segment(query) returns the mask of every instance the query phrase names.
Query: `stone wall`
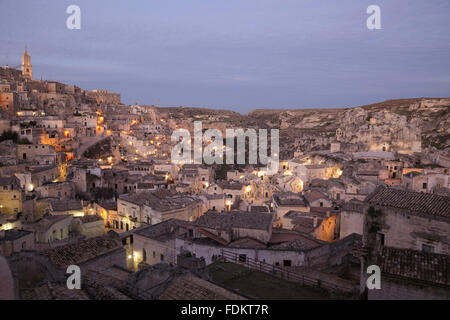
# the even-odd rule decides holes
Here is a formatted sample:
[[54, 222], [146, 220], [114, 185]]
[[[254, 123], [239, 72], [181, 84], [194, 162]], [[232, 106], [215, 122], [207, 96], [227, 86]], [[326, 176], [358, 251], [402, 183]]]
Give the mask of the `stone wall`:
[[449, 288], [438, 287], [424, 284], [423, 285], [417, 284], [403, 280], [399, 281], [388, 277], [382, 274], [381, 279], [381, 289], [377, 290], [368, 290], [368, 299], [371, 300], [450, 300], [450, 292]]
[[363, 233], [363, 226], [364, 216], [362, 213], [351, 211], [342, 211], [340, 214], [340, 240], [348, 236], [353, 233], [356, 233], [362, 235]]
[[177, 254], [188, 251], [194, 254], [198, 258], [204, 257], [206, 264], [211, 264], [213, 261], [213, 256], [218, 257], [220, 256], [223, 249], [230, 253], [240, 255], [245, 255], [249, 258], [272, 265], [278, 264], [283, 267], [283, 260], [290, 260], [292, 266], [305, 266], [305, 254], [303, 251], [285, 250], [255, 249], [225, 247], [203, 244], [194, 243], [176, 238], [176, 246]]

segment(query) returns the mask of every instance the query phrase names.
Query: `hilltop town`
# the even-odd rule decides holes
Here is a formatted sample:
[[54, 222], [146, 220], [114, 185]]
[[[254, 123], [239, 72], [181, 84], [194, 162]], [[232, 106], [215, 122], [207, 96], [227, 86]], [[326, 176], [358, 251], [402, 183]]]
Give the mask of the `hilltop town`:
[[[450, 299], [450, 98], [423, 98], [392, 100], [365, 106], [330, 109], [302, 109], [256, 110], [244, 115], [232, 111], [184, 107], [163, 108], [152, 105], [127, 105], [122, 103], [120, 94], [101, 89], [91, 91], [55, 81], [34, 79], [30, 54], [25, 49], [20, 70], [6, 66], [0, 68], [0, 284], [0, 299], [78, 299], [82, 300], [175, 299], [183, 300], [220, 299]], [[171, 138], [174, 130], [183, 128], [193, 132], [194, 121], [201, 121], [204, 129], [213, 128], [224, 132], [228, 128], [280, 130], [279, 171], [268, 175], [260, 165], [174, 163], [170, 158], [175, 143]], [[67, 268], [73, 264], [81, 268], [81, 290], [67, 288]], [[382, 289], [367, 289], [367, 266], [380, 266]], [[206, 147], [212, 141], [202, 141]]]

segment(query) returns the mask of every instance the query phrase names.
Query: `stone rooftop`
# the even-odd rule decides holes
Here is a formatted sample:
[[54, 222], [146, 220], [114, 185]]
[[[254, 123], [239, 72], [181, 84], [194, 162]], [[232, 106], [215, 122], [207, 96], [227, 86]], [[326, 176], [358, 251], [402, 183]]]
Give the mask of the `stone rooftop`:
[[284, 192], [276, 194], [273, 197], [278, 206], [306, 206], [308, 205], [307, 201], [302, 194], [298, 193], [288, 192]]
[[294, 224], [294, 230], [305, 233], [310, 233], [314, 231], [320, 225], [323, 220], [324, 219], [318, 218], [317, 224], [318, 225], [314, 226], [314, 218], [311, 216], [300, 216], [295, 218], [294, 218], [292, 223]]
[[2, 238], [0, 235], [0, 241], [4, 240], [9, 241], [13, 241], [21, 238], [28, 235], [33, 232], [29, 231], [16, 229], [13, 229], [9, 230], [5, 230], [4, 235]]
[[273, 249], [284, 250], [305, 250], [317, 247], [327, 243], [326, 242], [316, 239], [312, 236], [295, 230], [281, 229], [273, 229], [272, 235], [269, 241], [269, 248]]
[[0, 177], [0, 186], [9, 186], [13, 184], [15, 184], [16, 180], [17, 179], [13, 176], [9, 176], [11, 177]]
[[122, 244], [118, 241], [105, 236], [101, 236], [83, 240], [76, 243], [61, 246], [41, 252], [41, 254], [48, 258], [50, 262], [61, 268], [65, 268], [69, 265], [77, 265], [95, 258], [99, 256], [122, 248]]
[[241, 190], [243, 186], [243, 184], [239, 182], [229, 181], [223, 181], [217, 184], [223, 189], [234, 190]]
[[198, 277], [188, 274], [188, 275], [176, 277], [158, 298], [160, 300], [245, 300], [247, 299], [233, 292], [208, 281], [202, 279]]
[[51, 206], [53, 211], [56, 212], [66, 211], [77, 210], [82, 210], [83, 208], [80, 200], [76, 200], [72, 199], [73, 200], [57, 200], [51, 201]]
[[413, 214], [431, 216], [448, 219], [450, 219], [450, 197], [427, 193], [417, 192], [397, 189], [383, 186], [379, 186], [364, 200], [370, 204], [374, 205], [405, 210]]
[[209, 211], [193, 222], [193, 226], [222, 230], [231, 230], [234, 228], [250, 229], [269, 230], [269, 228], [272, 223], [272, 214], [266, 213], [253, 213], [242, 211], [221, 212]]
[[71, 215], [44, 215], [43, 218], [36, 223], [34, 224], [30, 224], [29, 226], [34, 229], [38, 231], [44, 231], [46, 230], [54, 224], [60, 221], [67, 219], [71, 219], [74, 217]]
[[44, 172], [45, 171], [52, 170], [56, 169], [56, 166], [42, 166], [44, 167], [38, 166], [40, 167], [35, 167], [31, 169], [31, 173], [35, 174], [36, 173]]
[[84, 223], [88, 223], [102, 220], [103, 222], [103, 218], [101, 216], [95, 215], [86, 215], [81, 217], [80, 218], [83, 224]]
[[171, 238], [175, 237], [176, 235], [180, 233], [180, 228], [187, 228], [189, 222], [185, 221], [176, 219], [170, 219], [154, 225], [148, 226], [142, 228], [136, 229], [134, 233], [152, 239], [160, 241]]
[[266, 206], [251, 206], [250, 211], [252, 213], [269, 213], [270, 211], [268, 207]]
[[112, 200], [110, 201], [99, 201], [98, 204], [100, 206], [106, 210], [112, 210], [116, 211], [117, 209], [117, 202]]
[[329, 199], [328, 195], [318, 190], [314, 189], [306, 193], [305, 198], [310, 202], [320, 199]]
[[126, 201], [139, 205], [139, 206], [146, 205], [157, 211], [164, 212], [173, 210], [180, 209], [187, 207], [195, 203], [202, 202], [199, 198], [186, 193], [181, 193], [170, 190], [162, 189], [152, 192], [146, 192], [135, 194], [125, 194], [120, 196], [119, 198]]
[[441, 254], [429, 253], [419, 251], [386, 247], [383, 247], [382, 251], [378, 258], [380, 267], [383, 273], [404, 278], [407, 278], [433, 284], [442, 285], [450, 288], [450, 256]]
[[68, 289], [66, 283], [50, 282], [46, 282], [46, 283], [31, 289], [26, 290], [22, 292], [21, 297], [24, 300], [88, 300], [90, 299], [87, 293], [82, 290], [72, 290]]
[[320, 246], [320, 244], [314, 243], [300, 239], [293, 239], [295, 240], [288, 241], [270, 246], [271, 249], [284, 250], [295, 250], [293, 251], [300, 250], [307, 250]]

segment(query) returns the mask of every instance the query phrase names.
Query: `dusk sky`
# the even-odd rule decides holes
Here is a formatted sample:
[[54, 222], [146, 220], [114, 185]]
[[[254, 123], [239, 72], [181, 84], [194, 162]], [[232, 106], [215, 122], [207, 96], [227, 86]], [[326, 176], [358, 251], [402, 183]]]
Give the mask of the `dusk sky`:
[[[123, 103], [156, 104], [160, 101], [161, 106], [180, 106], [224, 108], [244, 113], [257, 108], [344, 107], [362, 105], [395, 98], [424, 97], [450, 97], [450, 1], [446, 0], [352, 0], [185, 0], [147, 1], [99, 0], [44, 1], [2, 0], [0, 12], [0, 65], [18, 66], [26, 44], [31, 57], [34, 79], [54, 80], [76, 85], [85, 89], [104, 89], [121, 94]], [[81, 30], [66, 29], [66, 7], [76, 3], [81, 9]], [[367, 30], [367, 7], [373, 4], [381, 6], [381, 30]]]

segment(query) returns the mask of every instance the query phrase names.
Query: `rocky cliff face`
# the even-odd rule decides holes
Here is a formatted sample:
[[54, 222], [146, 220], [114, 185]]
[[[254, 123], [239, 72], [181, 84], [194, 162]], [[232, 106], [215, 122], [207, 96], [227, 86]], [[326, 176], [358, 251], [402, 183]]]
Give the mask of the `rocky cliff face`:
[[[390, 100], [383, 102], [359, 107], [335, 109], [256, 110], [244, 115], [228, 111], [201, 109], [201, 114], [214, 116], [214, 121], [219, 121], [227, 124], [231, 127], [254, 128], [280, 128], [280, 146], [282, 150], [281, 157], [291, 157], [295, 151], [309, 151], [329, 148], [330, 143], [336, 140], [347, 146], [352, 150], [366, 151], [373, 150], [387, 150], [407, 152], [416, 152], [421, 150], [434, 149], [442, 150], [450, 147], [450, 98], [419, 98], [409, 99]], [[179, 117], [180, 113], [193, 112], [191, 108], [174, 108], [169, 111], [165, 109], [164, 111]]]

